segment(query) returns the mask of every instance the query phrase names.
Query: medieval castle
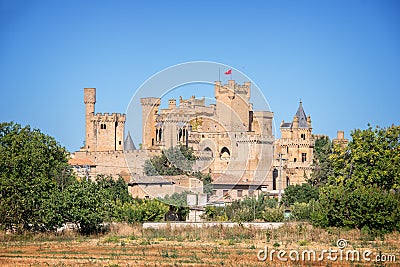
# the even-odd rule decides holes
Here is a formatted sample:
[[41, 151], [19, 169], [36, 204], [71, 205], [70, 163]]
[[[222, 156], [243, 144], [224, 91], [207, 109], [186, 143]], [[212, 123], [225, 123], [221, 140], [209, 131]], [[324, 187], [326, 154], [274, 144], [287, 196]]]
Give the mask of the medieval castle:
[[[305, 178], [310, 176], [312, 169], [314, 140], [310, 116], [306, 116], [301, 101], [291, 123], [282, 121], [280, 127], [281, 139], [274, 139], [272, 128], [273, 112], [265, 110], [253, 110], [250, 100], [251, 86], [250, 81], [240, 85], [230, 79], [226, 85], [218, 81], [213, 85], [216, 103], [206, 106], [204, 98], [198, 99], [194, 96], [188, 99], [170, 99], [166, 109], [160, 109], [161, 99], [153, 97], [142, 98], [142, 142], [140, 150], [135, 146], [129, 132], [125, 127], [126, 115], [117, 113], [95, 113], [96, 88], [84, 88], [84, 96], [86, 125], [84, 146], [80, 150], [73, 153], [70, 163], [81, 177], [94, 178], [97, 174], [120, 175], [129, 183], [130, 192], [137, 197], [155, 197], [185, 190], [200, 191], [201, 184], [197, 179], [188, 177], [145, 177], [143, 170], [144, 161], [152, 156], [160, 154], [162, 150], [181, 145], [192, 147], [198, 159], [193, 170], [211, 174], [213, 181], [213, 199], [235, 199], [267, 191], [271, 195], [277, 195], [280, 190], [291, 184], [305, 183]], [[338, 132], [337, 143], [346, 143], [342, 132]]]

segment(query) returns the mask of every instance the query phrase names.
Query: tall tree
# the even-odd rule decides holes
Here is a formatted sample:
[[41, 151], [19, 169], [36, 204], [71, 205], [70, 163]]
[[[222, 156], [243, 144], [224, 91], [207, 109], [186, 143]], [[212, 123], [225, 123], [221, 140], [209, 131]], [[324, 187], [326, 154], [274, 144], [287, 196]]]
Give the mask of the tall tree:
[[308, 181], [311, 185], [316, 186], [321, 186], [327, 183], [328, 179], [333, 173], [333, 169], [332, 162], [330, 157], [333, 152], [333, 147], [331, 142], [328, 136], [323, 136], [316, 139], [314, 149], [313, 171]]
[[13, 122], [7, 123], [0, 123], [0, 224], [7, 226], [5, 227], [33, 228], [37, 229], [43, 226], [44, 217], [42, 209], [44, 202], [51, 198], [54, 191], [64, 187], [65, 184], [69, 183], [71, 172], [67, 160], [67, 152], [63, 146], [62, 148], [53, 137], [42, 133], [37, 129], [32, 129], [28, 126], [23, 127]]

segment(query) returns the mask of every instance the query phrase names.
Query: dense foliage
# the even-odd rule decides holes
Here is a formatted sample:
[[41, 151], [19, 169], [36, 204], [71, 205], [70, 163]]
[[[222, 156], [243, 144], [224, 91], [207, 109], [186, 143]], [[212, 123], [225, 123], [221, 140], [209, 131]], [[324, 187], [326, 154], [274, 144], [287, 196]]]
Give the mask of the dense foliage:
[[327, 169], [332, 169], [327, 180], [327, 185], [321, 188], [319, 198], [315, 205], [311, 214], [312, 221], [315, 225], [324, 226], [352, 227], [366, 229], [373, 231], [391, 231], [400, 228], [400, 218], [399, 214], [400, 200], [399, 192], [400, 186], [400, 126], [393, 126], [388, 128], [370, 127], [365, 130], [354, 130], [351, 135], [352, 139], [346, 148], [335, 146], [331, 153], [327, 152], [330, 165]]
[[333, 151], [333, 145], [328, 136], [323, 136], [316, 139], [313, 152], [314, 156], [313, 162], [312, 167], [313, 165], [313, 171], [308, 181], [311, 185], [319, 187], [324, 185], [328, 182], [328, 178], [333, 175], [333, 170], [332, 161], [330, 157]]
[[211, 175], [193, 171], [193, 165], [197, 159], [194, 153], [192, 148], [180, 145], [162, 151], [161, 155], [156, 155], [151, 158], [146, 160], [144, 166], [144, 171], [147, 176], [167, 175], [165, 176], [184, 175], [193, 176], [197, 178], [203, 182], [203, 192], [207, 194], [207, 195], [211, 195], [213, 189], [212, 184], [212, 180]]
[[187, 174], [192, 172], [192, 168], [196, 157], [194, 156], [192, 148], [189, 148], [185, 146], [176, 146], [162, 151], [161, 155], [158, 156], [154, 156], [150, 159], [146, 160], [144, 166], [144, 171], [147, 176], [165, 175], [171, 176], [176, 175], [182, 175]]
[[57, 143], [55, 139], [42, 133], [36, 129], [32, 129], [28, 126], [24, 127], [15, 123], [0, 123], [0, 224], [7, 227], [13, 227], [29, 229], [40, 229], [46, 221], [43, 211], [47, 202], [53, 198], [53, 192], [60, 190], [68, 185], [71, 181], [71, 173], [67, 161], [67, 151]]
[[314, 200], [318, 199], [318, 188], [314, 187], [307, 183], [304, 183], [300, 185], [290, 185], [285, 189], [285, 193], [283, 197], [282, 198], [282, 202], [286, 204], [287, 206], [292, 205], [296, 202], [301, 203], [307, 203], [311, 200], [313, 199]]
[[230, 204], [225, 206], [207, 206], [205, 212], [204, 219], [212, 221], [230, 221], [237, 222], [264, 221], [268, 221], [272, 222], [283, 221], [284, 217], [283, 213], [283, 209], [278, 207], [278, 203], [276, 199], [272, 199], [267, 196], [261, 194], [257, 197], [247, 197], [243, 199], [234, 201]]
[[329, 183], [333, 185], [343, 185], [349, 188], [355, 189], [361, 185], [368, 186], [375, 186], [383, 190], [388, 190], [392, 189], [396, 190], [400, 189], [400, 126], [394, 126], [386, 128], [381, 128], [377, 127], [373, 130], [372, 126], [365, 130], [354, 130], [351, 135], [352, 139], [345, 150], [335, 146], [334, 153], [330, 156], [333, 167], [333, 175], [330, 176]]
[[383, 191], [379, 188], [375, 186], [361, 186], [355, 189], [351, 189], [342, 185], [337, 186], [328, 186], [321, 191], [319, 202], [314, 206], [314, 210], [311, 214], [312, 221], [316, 225], [325, 227], [329, 226], [357, 228], [371, 230], [377, 230], [385, 232], [400, 228], [400, 198], [399, 194], [391, 191]]
[[0, 123], [0, 227], [17, 231], [28, 230], [43, 231], [54, 230], [68, 223], [75, 226], [81, 233], [86, 234], [95, 233], [101, 231], [107, 223], [114, 221], [140, 222], [147, 221], [162, 221], [169, 206], [157, 200], [141, 200], [133, 199], [128, 192], [127, 185], [121, 177], [117, 179], [107, 176], [98, 176], [95, 181], [81, 181], [73, 176], [67, 161], [68, 153], [53, 138], [27, 126], [23, 128], [19, 125], [14, 123]]

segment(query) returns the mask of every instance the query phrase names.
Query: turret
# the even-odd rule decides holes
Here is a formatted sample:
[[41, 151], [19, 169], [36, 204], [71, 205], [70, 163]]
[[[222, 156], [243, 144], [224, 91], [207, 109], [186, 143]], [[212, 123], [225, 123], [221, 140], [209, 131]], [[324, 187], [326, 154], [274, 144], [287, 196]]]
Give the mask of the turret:
[[84, 102], [86, 111], [85, 116], [86, 122], [85, 129], [85, 145], [84, 149], [88, 150], [90, 149], [94, 149], [94, 126], [92, 122], [92, 119], [94, 115], [95, 110], [96, 96], [96, 88], [84, 88]]
[[167, 107], [171, 110], [175, 109], [176, 107], [176, 100], [174, 99], [170, 99], [169, 102], [169, 107]]

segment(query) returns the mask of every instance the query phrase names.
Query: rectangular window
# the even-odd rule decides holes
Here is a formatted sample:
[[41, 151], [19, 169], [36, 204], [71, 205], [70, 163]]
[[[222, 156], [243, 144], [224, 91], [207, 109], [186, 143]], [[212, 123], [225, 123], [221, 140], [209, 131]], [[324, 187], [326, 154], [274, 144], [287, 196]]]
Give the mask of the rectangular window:
[[223, 196], [227, 196], [228, 194], [228, 190], [223, 190]]
[[212, 195], [215, 195], [213, 196], [217, 195], [217, 190], [213, 190], [212, 193]]
[[306, 162], [307, 161], [306, 154], [307, 153], [302, 153], [302, 162]]
[[244, 190], [237, 190], [237, 197], [242, 197], [243, 191]]

